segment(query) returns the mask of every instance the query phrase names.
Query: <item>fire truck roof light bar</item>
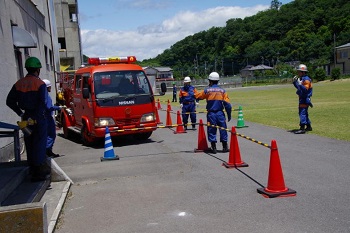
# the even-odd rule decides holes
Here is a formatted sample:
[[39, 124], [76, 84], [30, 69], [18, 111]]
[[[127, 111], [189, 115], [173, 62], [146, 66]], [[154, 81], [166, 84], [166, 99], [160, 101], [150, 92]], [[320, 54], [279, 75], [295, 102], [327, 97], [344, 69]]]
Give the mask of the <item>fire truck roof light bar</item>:
[[127, 63], [135, 63], [136, 61], [136, 57], [134, 56], [129, 56], [125, 57], [101, 57], [89, 58], [88, 60], [88, 64], [93, 65], [110, 64]]

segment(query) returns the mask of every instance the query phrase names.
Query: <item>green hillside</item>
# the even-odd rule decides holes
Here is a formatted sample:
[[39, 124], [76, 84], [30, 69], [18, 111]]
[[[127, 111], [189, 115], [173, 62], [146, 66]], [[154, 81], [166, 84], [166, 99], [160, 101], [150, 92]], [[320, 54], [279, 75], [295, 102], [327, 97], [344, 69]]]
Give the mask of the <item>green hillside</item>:
[[305, 63], [311, 68], [331, 63], [334, 59], [334, 47], [348, 43], [350, 39], [350, 1], [346, 0], [296, 0], [290, 3], [282, 5], [277, 1], [273, 0], [269, 9], [243, 19], [235, 18], [228, 20], [225, 27], [214, 27], [187, 37], [173, 45], [155, 58], [142, 61], [142, 65], [151, 65], [169, 66], [173, 68], [175, 77], [181, 77], [186, 74], [195, 77], [201, 77], [214, 70], [219, 71], [224, 75], [236, 74], [248, 64], [256, 65], [261, 63], [272, 66], [278, 63], [297, 61]]

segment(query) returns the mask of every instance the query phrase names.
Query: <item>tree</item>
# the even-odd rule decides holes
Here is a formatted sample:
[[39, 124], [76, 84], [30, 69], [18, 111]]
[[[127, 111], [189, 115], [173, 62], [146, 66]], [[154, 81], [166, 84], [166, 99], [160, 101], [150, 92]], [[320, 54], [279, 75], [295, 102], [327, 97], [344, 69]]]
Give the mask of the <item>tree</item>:
[[270, 9], [278, 10], [282, 5], [282, 2], [280, 2], [277, 0], [272, 0], [271, 3]]

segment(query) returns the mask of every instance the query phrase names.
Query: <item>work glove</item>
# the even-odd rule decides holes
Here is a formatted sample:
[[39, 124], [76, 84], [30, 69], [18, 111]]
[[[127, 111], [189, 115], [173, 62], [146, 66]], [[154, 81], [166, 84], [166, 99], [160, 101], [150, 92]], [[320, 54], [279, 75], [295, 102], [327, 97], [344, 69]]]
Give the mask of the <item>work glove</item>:
[[34, 120], [30, 118], [27, 119], [27, 124], [30, 125], [34, 125], [35, 124], [35, 120]]
[[297, 80], [298, 80], [298, 76], [294, 76], [293, 78], [293, 82]]
[[180, 104], [180, 108], [183, 108], [183, 104]]
[[302, 85], [302, 82], [299, 78], [297, 81], [299, 85]]
[[200, 105], [199, 104], [199, 102], [196, 102], [196, 106]]

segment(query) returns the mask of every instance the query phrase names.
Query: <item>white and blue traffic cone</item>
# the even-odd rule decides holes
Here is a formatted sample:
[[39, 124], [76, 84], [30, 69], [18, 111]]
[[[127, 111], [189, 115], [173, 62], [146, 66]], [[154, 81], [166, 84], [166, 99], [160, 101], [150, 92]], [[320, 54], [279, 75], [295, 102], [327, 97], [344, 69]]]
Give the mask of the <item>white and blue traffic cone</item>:
[[115, 155], [111, 138], [109, 129], [110, 128], [106, 127], [105, 142], [105, 146], [104, 157], [101, 157], [101, 161], [112, 160], [119, 160], [119, 157], [116, 155]]

